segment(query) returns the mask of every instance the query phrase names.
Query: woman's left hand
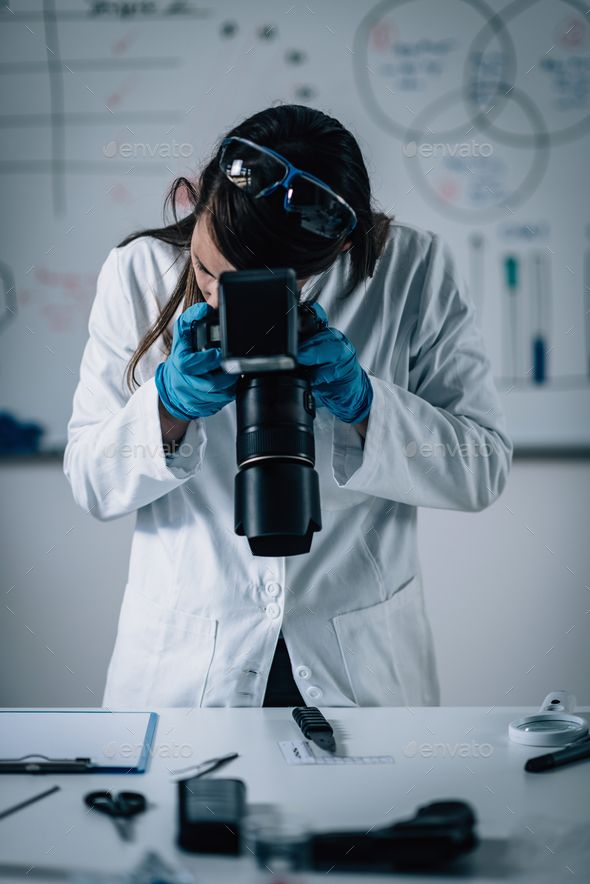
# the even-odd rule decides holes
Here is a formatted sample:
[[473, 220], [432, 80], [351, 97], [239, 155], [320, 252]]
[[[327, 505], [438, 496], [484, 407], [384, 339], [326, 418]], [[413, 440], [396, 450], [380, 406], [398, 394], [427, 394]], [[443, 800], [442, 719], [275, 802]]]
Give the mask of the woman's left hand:
[[[368, 376], [359, 363], [354, 346], [344, 334], [335, 328], [327, 327], [301, 343], [298, 350], [298, 361], [301, 365], [310, 367], [309, 375], [316, 404], [324, 405], [340, 420], [347, 423], [356, 424], [362, 422], [369, 414], [373, 397], [373, 390]], [[326, 313], [318, 303], [313, 303], [312, 308], [318, 317], [327, 323], [328, 319]]]

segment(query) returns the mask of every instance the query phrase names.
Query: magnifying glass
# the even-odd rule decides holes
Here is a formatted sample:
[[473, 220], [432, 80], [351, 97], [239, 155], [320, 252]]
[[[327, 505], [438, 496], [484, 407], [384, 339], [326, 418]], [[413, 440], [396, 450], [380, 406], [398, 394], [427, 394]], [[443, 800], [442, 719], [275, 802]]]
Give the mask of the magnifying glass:
[[547, 695], [537, 713], [516, 719], [509, 723], [508, 730], [510, 739], [521, 744], [540, 746], [562, 746], [573, 742], [588, 735], [588, 724], [585, 719], [572, 713], [576, 706], [576, 696], [568, 691], [558, 690]]

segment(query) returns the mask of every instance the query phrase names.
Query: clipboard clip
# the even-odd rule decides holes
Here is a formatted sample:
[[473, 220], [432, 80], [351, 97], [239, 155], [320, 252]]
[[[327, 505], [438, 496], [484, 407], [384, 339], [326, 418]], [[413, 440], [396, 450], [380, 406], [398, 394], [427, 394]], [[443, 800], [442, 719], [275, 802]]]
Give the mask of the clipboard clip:
[[[97, 767], [90, 758], [80, 757], [69, 759], [51, 758], [41, 754], [31, 753], [31, 754], [12, 759], [0, 759], [0, 773], [30, 773], [34, 774], [55, 773], [82, 773], [91, 771]], [[41, 760], [26, 760], [28, 759], [43, 759]]]

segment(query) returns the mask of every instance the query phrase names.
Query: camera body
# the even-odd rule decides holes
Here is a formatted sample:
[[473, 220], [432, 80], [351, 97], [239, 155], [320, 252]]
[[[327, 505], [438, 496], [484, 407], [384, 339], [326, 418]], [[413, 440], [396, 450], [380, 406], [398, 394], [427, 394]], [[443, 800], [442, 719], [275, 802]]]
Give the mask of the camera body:
[[297, 364], [298, 344], [326, 326], [309, 305], [299, 304], [295, 272], [290, 268], [227, 272], [219, 277], [219, 309], [192, 323], [190, 330], [192, 349], [199, 350], [215, 347], [221, 349], [223, 370], [240, 375], [236, 390], [236, 412], [237, 420], [236, 455], [238, 470], [235, 481], [235, 532], [246, 536], [253, 554], [264, 556], [287, 556], [309, 552], [314, 532], [321, 530], [319, 482], [315, 468], [315, 449], [313, 429], [315, 406], [307, 369]]
[[325, 327], [325, 322], [317, 317], [310, 305], [298, 303], [298, 293], [295, 274], [292, 269], [263, 270], [227, 272], [221, 274], [219, 282], [219, 308], [201, 320], [191, 323], [191, 342], [194, 350], [221, 348], [223, 368], [230, 373], [253, 374], [260, 372], [296, 370], [298, 342], [305, 340]]

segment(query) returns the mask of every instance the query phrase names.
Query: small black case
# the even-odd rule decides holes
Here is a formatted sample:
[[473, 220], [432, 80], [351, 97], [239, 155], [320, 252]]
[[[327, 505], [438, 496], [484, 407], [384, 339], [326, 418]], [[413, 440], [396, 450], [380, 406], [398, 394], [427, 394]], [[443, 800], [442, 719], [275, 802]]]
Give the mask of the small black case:
[[246, 806], [246, 785], [241, 779], [235, 779], [191, 777], [178, 782], [178, 843], [181, 848], [191, 852], [214, 853], [237, 855], [240, 853], [240, 832]]

